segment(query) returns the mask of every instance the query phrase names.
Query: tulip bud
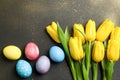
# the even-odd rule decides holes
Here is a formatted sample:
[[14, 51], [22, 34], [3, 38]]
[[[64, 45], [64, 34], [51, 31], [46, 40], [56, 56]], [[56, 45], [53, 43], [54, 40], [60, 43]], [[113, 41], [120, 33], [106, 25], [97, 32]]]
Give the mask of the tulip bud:
[[108, 19], [106, 19], [99, 27], [96, 34], [96, 39], [100, 41], [105, 41], [110, 34], [114, 28], [114, 23]]
[[117, 61], [119, 58], [119, 44], [117, 40], [110, 39], [108, 42], [107, 51], [107, 59], [110, 60]]
[[105, 52], [103, 43], [99, 41], [95, 41], [92, 52], [92, 57], [93, 61], [98, 62], [102, 61], [104, 57]]
[[76, 29], [78, 29], [82, 32], [84, 33], [84, 29], [82, 25], [83, 24], [74, 24], [73, 29], [73, 36], [76, 37], [80, 37], [82, 41], [83, 45], [85, 42], [85, 37]]
[[69, 46], [71, 57], [75, 60], [81, 60], [82, 59], [84, 54], [83, 53], [82, 42], [80, 38], [81, 37], [71, 37], [69, 41]]
[[96, 28], [95, 21], [89, 20], [86, 25], [86, 32], [85, 30], [86, 37], [88, 41], [92, 41], [95, 40], [96, 36]]
[[54, 22], [52, 22], [52, 24], [47, 26], [46, 29], [51, 38], [58, 43], [60, 43], [60, 42], [57, 31], [57, 24]]

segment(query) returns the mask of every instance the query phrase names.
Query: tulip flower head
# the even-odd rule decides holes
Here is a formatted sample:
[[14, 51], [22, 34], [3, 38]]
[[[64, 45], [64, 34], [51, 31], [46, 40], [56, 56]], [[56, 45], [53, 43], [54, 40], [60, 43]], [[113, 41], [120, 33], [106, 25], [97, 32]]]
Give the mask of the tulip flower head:
[[57, 31], [57, 24], [54, 22], [52, 22], [52, 24], [47, 26], [46, 29], [51, 38], [58, 43], [60, 43], [60, 42]]
[[96, 26], [95, 21], [89, 20], [86, 25], [86, 27], [85, 31], [86, 37], [88, 41], [94, 41], [96, 37]]
[[103, 43], [99, 41], [95, 41], [92, 52], [92, 57], [93, 61], [98, 62], [102, 61], [104, 57], [105, 52]]
[[120, 49], [119, 48], [119, 44], [117, 40], [110, 39], [108, 42], [107, 51], [107, 59], [109, 60], [118, 61], [119, 57], [119, 53]]
[[73, 29], [73, 36], [76, 37], [80, 37], [82, 41], [83, 45], [85, 42], [85, 38], [78, 30], [78, 29], [83, 33], [84, 33], [84, 29], [82, 25], [83, 24], [74, 24]]
[[106, 19], [99, 27], [97, 30], [96, 37], [96, 39], [103, 42], [104, 41], [105, 41], [110, 34], [114, 28], [114, 23], [108, 19]]
[[78, 37], [70, 37], [69, 43], [69, 47], [71, 56], [73, 59], [78, 61], [82, 59], [84, 54], [83, 53], [82, 42], [80, 38]]
[[120, 27], [115, 27], [112, 32], [110, 36], [110, 39], [118, 40], [119, 42], [119, 47], [120, 45]]

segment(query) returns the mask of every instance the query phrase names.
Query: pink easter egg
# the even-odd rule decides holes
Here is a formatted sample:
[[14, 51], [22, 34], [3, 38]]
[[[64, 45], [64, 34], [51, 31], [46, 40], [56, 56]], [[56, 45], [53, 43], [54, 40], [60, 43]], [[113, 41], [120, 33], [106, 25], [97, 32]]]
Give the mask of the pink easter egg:
[[30, 60], [36, 60], [39, 56], [39, 49], [37, 45], [33, 42], [31, 42], [27, 43], [27, 45], [25, 47], [25, 56]]

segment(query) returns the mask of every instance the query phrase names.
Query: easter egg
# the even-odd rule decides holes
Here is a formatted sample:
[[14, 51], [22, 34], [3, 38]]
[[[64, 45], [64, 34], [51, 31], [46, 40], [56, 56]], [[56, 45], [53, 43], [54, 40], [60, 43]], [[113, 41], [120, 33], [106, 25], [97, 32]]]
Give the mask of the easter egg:
[[19, 60], [18, 59], [16, 66], [16, 71], [18, 75], [22, 78], [27, 78], [31, 76], [32, 72], [32, 68], [30, 64], [25, 60], [21, 60], [23, 59]]
[[52, 46], [49, 51], [49, 55], [52, 61], [57, 62], [61, 62], [65, 59], [65, 55], [64, 52], [60, 47], [56, 46]]
[[12, 45], [8, 45], [10, 46], [6, 46], [3, 50], [3, 55], [8, 59], [12, 60], [16, 60], [20, 58], [22, 53], [21, 52], [20, 48], [16, 46]]
[[50, 67], [50, 61], [48, 57], [46, 56], [42, 56], [37, 60], [36, 65], [36, 71], [37, 69], [38, 73], [43, 74], [47, 73], [49, 71]]
[[36, 60], [39, 56], [39, 49], [37, 45], [33, 42], [29, 42], [25, 47], [25, 56], [30, 60]]

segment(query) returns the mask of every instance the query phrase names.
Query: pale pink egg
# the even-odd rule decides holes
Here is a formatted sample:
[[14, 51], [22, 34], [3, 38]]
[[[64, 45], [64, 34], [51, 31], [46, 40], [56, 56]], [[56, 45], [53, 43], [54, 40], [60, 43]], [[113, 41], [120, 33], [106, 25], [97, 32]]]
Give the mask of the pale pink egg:
[[39, 56], [39, 49], [37, 45], [37, 44], [34, 43], [34, 42], [30, 42], [26, 44], [28, 45], [25, 46], [25, 56], [30, 60], [36, 60]]

